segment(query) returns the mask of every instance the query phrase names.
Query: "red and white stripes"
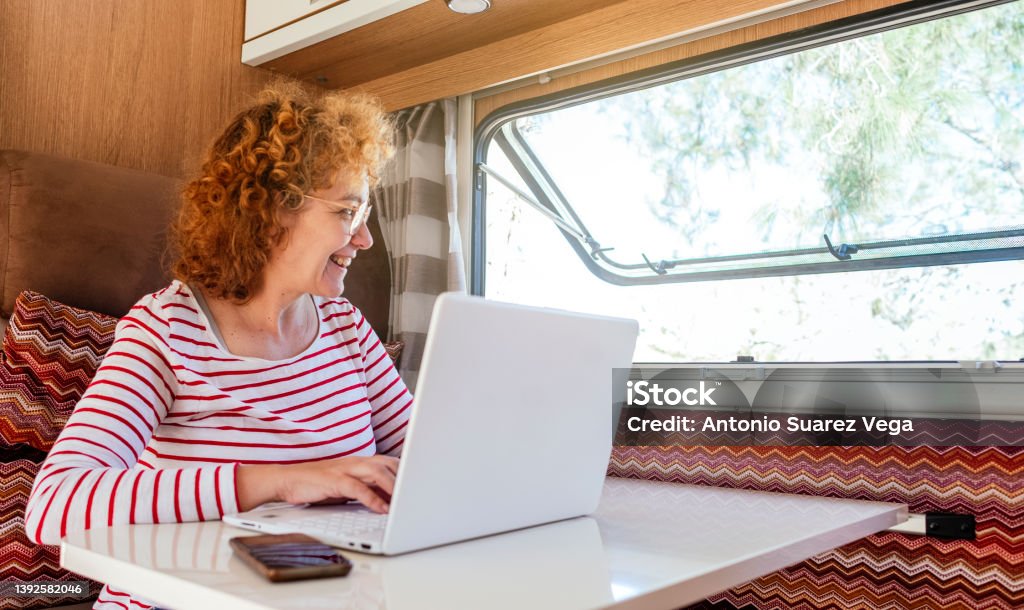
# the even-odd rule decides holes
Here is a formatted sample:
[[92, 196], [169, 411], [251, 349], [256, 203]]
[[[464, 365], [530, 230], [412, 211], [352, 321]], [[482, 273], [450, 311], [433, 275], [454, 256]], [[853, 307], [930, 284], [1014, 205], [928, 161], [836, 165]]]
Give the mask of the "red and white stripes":
[[[121, 524], [175, 522], [217, 519], [238, 510], [234, 472], [239, 464], [296, 463], [351, 455], [400, 454], [412, 399], [375, 333], [348, 300], [313, 298], [321, 317], [318, 338], [299, 355], [281, 362], [235, 356], [219, 345], [188, 287], [176, 281], [160, 292], [145, 297], [119, 322], [113, 345], [39, 472], [25, 513], [28, 538], [42, 544], [55, 544], [70, 531]], [[125, 598], [111, 607], [129, 603]]]

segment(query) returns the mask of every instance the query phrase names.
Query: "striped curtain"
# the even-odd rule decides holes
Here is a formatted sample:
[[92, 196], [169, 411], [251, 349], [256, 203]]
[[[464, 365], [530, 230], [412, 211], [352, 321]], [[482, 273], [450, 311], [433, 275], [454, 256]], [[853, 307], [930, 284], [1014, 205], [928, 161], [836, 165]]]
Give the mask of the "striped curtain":
[[422, 356], [429, 321], [436, 296], [445, 291], [465, 291], [466, 285], [457, 216], [455, 150], [457, 108], [455, 99], [446, 99], [404, 110], [394, 115], [397, 128], [395, 157], [388, 166], [373, 194], [391, 264], [392, 280], [389, 339], [402, 341], [406, 344], [399, 363], [399, 371], [407, 386], [414, 388]]

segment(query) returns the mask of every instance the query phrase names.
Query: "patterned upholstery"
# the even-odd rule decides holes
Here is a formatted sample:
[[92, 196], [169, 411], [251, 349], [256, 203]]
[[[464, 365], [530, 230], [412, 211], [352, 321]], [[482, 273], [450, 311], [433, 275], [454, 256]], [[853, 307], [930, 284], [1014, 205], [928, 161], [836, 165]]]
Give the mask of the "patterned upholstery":
[[[24, 532], [24, 509], [35, 477], [45, 453], [23, 445], [16, 448], [0, 449], [0, 544], [0, 583], [18, 582], [22, 583], [84, 580], [79, 576], [66, 571], [59, 567], [59, 546], [39, 546], [29, 541]], [[41, 608], [78, 602], [98, 595], [101, 584], [90, 583], [90, 596], [56, 596], [25, 598], [6, 597], [0, 600], [0, 609], [18, 609]]]
[[[44, 451], [50, 449], [97, 369], [113, 339], [117, 318], [68, 306], [31, 291], [24, 291], [17, 298], [14, 309], [3, 343], [4, 366], [0, 366], [0, 446], [24, 443]], [[401, 341], [383, 345], [396, 363], [404, 346]]]
[[[68, 306], [31, 291], [25, 291], [17, 297], [13, 313], [5, 335], [0, 370], [0, 535], [0, 582], [17, 582], [81, 580], [79, 576], [59, 568], [59, 547], [34, 545], [24, 534], [24, 511], [33, 481], [44, 457], [53, 444], [113, 341], [117, 318]], [[72, 596], [0, 599], [0, 610], [39, 608], [78, 602], [88, 598]], [[403, 342], [385, 343], [385, 350], [396, 362], [402, 351]], [[101, 585], [92, 582], [89, 598], [98, 595]]]
[[25, 291], [18, 296], [3, 342], [4, 366], [0, 367], [0, 433], [5, 444], [24, 443], [44, 451], [50, 449], [95, 372], [113, 339], [117, 318], [68, 306], [31, 291]]
[[[116, 318], [68, 306], [27, 290], [18, 296], [4, 338], [3, 358], [0, 362], [0, 448], [0, 505], [2, 512], [0, 529], [0, 582], [47, 582], [83, 579], [59, 567], [59, 547], [34, 545], [24, 534], [24, 511], [32, 483], [41, 463], [91, 379], [112, 341]], [[78, 602], [97, 596], [101, 585], [92, 583], [89, 596], [64, 595], [41, 598], [11, 598], [0, 601], [1, 608], [39, 608]]]
[[736, 488], [908, 503], [912, 512], [945, 511], [975, 514], [978, 536], [975, 541], [944, 541], [928, 537], [886, 533], [871, 536], [725, 592], [691, 608], [774, 610], [848, 609], [1007, 610], [1024, 608], [1024, 462], [1024, 447], [618, 447], [613, 451], [609, 475]]
[[394, 363], [398, 363], [405, 345], [402, 341], [385, 342], [383, 346], [385, 350]]

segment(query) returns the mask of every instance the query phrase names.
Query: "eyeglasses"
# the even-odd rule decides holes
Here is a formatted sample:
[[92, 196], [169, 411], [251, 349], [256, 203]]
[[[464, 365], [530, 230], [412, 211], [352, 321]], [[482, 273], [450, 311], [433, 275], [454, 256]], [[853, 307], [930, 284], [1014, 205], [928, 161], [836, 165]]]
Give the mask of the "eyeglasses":
[[322, 202], [332, 206], [342, 206], [344, 209], [352, 212], [349, 228], [349, 234], [354, 235], [367, 223], [372, 211], [372, 205], [365, 201], [355, 205], [345, 201], [332, 201], [319, 198], [304, 194], [304, 198]]

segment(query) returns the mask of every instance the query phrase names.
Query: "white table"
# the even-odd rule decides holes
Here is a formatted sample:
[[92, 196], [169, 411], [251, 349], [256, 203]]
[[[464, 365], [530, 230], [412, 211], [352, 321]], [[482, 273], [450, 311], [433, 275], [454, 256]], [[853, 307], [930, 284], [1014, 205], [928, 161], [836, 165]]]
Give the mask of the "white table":
[[758, 492], [609, 478], [598, 510], [594, 515], [391, 558], [376, 557], [345, 551], [355, 566], [349, 577], [274, 584], [266, 582], [231, 553], [229, 537], [254, 534], [218, 522], [125, 526], [74, 533], [62, 542], [61, 561], [65, 568], [177, 610], [208, 608], [226, 610], [347, 608], [360, 609], [466, 609], [677, 608], [899, 523], [907, 518], [907, 505]]

